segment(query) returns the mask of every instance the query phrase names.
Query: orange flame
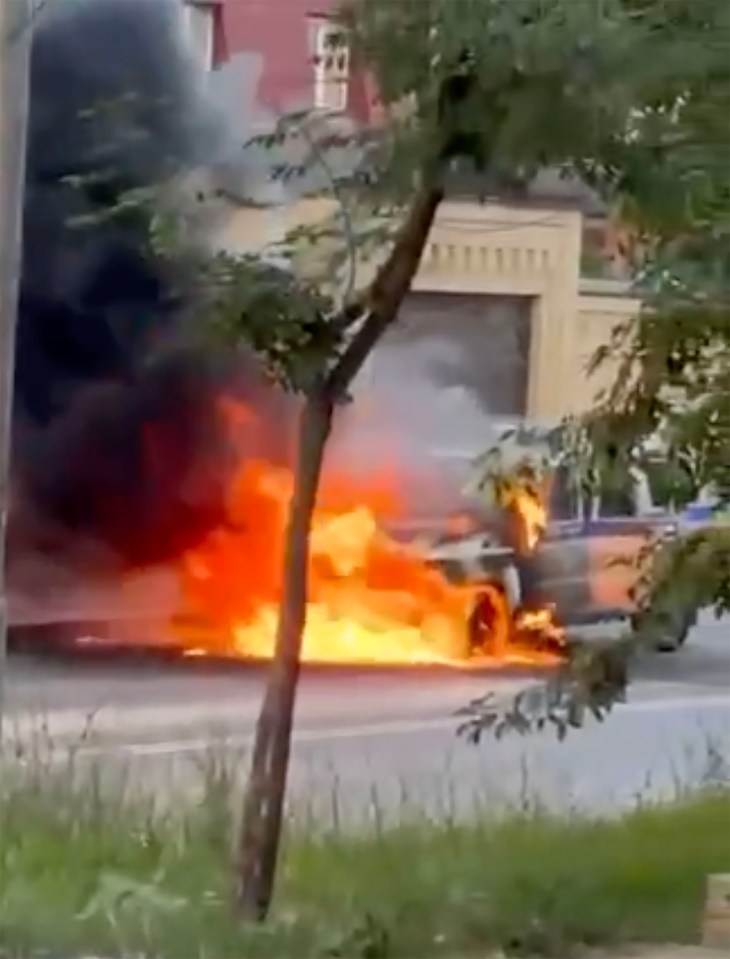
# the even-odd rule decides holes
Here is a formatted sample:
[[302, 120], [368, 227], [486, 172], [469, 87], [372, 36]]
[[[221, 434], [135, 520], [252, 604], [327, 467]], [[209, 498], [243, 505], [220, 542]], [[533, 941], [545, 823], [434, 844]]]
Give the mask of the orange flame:
[[[547, 482], [539, 483], [531, 482], [524, 486], [516, 486], [508, 495], [509, 504], [518, 516], [520, 526], [521, 552], [529, 554], [535, 551], [547, 527], [547, 511], [544, 504], [547, 498]], [[549, 644], [554, 648], [563, 648], [565, 640], [564, 630], [556, 619], [554, 606], [550, 604], [534, 609], [523, 609], [517, 614], [514, 627], [517, 634], [526, 638], [533, 636], [543, 644]]]
[[544, 606], [534, 610], [522, 610], [517, 616], [515, 625], [516, 629], [523, 637], [527, 637], [531, 634], [539, 638], [542, 643], [549, 643], [555, 648], [561, 648], [565, 641], [564, 631], [555, 618], [555, 609], [551, 606]]
[[[468, 623], [480, 587], [454, 584], [413, 549], [398, 544], [382, 530], [380, 523], [403, 512], [395, 478], [385, 473], [365, 484], [353, 477], [328, 471], [323, 481], [311, 528], [306, 624], [301, 659], [321, 663], [466, 665], [470, 657]], [[178, 620], [178, 632], [190, 655], [214, 654], [250, 658], [270, 658], [273, 652], [282, 586], [284, 532], [293, 483], [291, 472], [259, 459], [243, 460], [229, 489], [229, 527], [218, 529], [199, 547], [183, 556], [180, 573], [186, 606]], [[540, 655], [517, 649], [504, 651], [504, 659], [515, 662], [541, 661]], [[246, 417], [228, 402], [223, 410], [229, 424], [242, 424]], [[192, 623], [201, 623], [196, 635]]]
[[545, 508], [539, 496], [525, 490], [516, 490], [513, 495], [513, 506], [520, 518], [522, 524], [525, 543], [525, 551], [530, 553], [534, 551], [546, 529], [547, 517]]

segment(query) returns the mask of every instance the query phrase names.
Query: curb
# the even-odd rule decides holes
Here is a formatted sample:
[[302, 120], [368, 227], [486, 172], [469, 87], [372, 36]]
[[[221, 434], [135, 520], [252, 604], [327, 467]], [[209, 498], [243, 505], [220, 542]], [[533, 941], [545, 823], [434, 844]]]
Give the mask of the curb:
[[702, 932], [702, 941], [704, 946], [722, 950], [726, 953], [730, 953], [730, 873], [709, 875], [707, 880]]

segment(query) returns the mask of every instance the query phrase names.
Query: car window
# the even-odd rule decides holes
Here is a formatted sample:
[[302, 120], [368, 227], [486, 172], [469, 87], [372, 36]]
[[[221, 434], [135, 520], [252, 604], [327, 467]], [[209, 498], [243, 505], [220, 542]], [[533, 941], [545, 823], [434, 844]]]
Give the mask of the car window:
[[606, 518], [625, 517], [635, 515], [635, 506], [631, 492], [626, 490], [614, 489], [602, 493], [599, 508], [599, 517]]
[[636, 514], [636, 492], [634, 479], [621, 468], [603, 470], [600, 480], [598, 517], [604, 518], [629, 517]]
[[658, 508], [653, 498], [651, 486], [648, 478], [644, 470], [634, 467], [629, 474], [617, 474], [613, 476], [607, 476], [602, 483], [598, 515], [602, 517], [624, 517], [647, 516], [655, 513]]
[[579, 494], [575, 484], [571, 482], [569, 470], [565, 467], [559, 467], [553, 473], [550, 484], [548, 513], [550, 520], [555, 521], [576, 519], [580, 516], [579, 503]]

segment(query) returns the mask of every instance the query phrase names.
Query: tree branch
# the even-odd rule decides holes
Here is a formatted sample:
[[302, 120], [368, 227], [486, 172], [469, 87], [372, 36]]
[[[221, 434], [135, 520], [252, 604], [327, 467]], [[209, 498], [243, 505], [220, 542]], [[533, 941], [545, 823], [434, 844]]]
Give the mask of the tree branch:
[[344, 395], [375, 345], [396, 316], [416, 272], [438, 207], [443, 197], [443, 188], [427, 180], [417, 193], [388, 258], [378, 271], [366, 297], [367, 314], [363, 323], [355, 334], [326, 380], [325, 389], [335, 401]]
[[341, 310], [346, 307], [355, 286], [357, 257], [354, 230], [351, 213], [347, 201], [336, 177], [328, 162], [324, 152], [311, 134], [304, 121], [299, 128], [303, 136], [306, 140], [313, 156], [328, 179], [332, 193], [339, 206], [339, 210], [348, 257], [348, 271], [340, 298]]

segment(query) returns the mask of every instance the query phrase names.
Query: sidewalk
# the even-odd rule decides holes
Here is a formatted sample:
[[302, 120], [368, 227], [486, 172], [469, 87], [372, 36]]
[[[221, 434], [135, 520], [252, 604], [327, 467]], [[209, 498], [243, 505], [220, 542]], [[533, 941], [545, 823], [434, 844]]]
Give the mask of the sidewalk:
[[696, 946], [682, 946], [674, 945], [658, 946], [654, 945], [650, 946], [638, 945], [631, 948], [624, 948], [618, 951], [592, 951], [586, 954], [589, 959], [718, 959], [728, 955], [725, 949], [712, 949]]

